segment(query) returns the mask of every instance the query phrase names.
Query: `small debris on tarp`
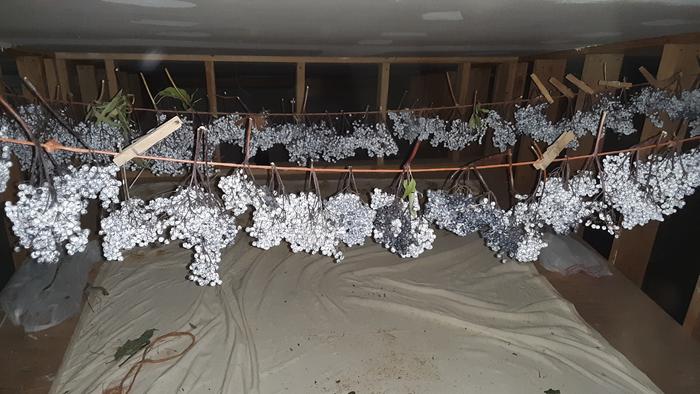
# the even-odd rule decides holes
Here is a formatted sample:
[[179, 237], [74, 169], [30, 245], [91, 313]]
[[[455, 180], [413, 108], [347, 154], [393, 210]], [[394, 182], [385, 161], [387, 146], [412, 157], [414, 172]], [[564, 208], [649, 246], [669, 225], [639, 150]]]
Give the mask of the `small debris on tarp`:
[[118, 348], [115, 354], [114, 359], [115, 362], [118, 361], [125, 356], [128, 356], [125, 362], [132, 357], [141, 350], [150, 344], [150, 340], [156, 330], [152, 328], [144, 331], [141, 336], [135, 339], [129, 339], [122, 345]]
[[551, 388], [544, 391], [545, 394], [561, 394], [559, 389], [552, 389]]

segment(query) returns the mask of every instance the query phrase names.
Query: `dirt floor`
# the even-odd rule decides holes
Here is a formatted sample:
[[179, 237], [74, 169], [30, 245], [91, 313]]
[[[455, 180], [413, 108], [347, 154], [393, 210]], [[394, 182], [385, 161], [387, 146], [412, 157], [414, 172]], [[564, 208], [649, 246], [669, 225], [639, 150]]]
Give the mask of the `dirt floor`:
[[[573, 303], [584, 319], [596, 329], [616, 348], [645, 373], [666, 393], [681, 393], [700, 392], [700, 342], [689, 337], [674, 320], [619, 273], [611, 277], [597, 279], [578, 274], [566, 277], [540, 270], [565, 298]], [[67, 347], [78, 320], [76, 316], [57, 326], [39, 333], [27, 334], [6, 320], [0, 328], [0, 389], [0, 393], [27, 393], [36, 394], [47, 393]]]

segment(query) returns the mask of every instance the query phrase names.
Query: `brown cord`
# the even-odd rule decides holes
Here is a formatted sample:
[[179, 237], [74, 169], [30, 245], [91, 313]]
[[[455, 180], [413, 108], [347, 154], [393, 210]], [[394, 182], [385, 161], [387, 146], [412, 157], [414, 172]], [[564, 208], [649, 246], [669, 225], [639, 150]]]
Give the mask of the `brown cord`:
[[[390, 112], [411, 112], [420, 113], [440, 111], [444, 110], [472, 108], [476, 104], [461, 104], [461, 105], [415, 108], [409, 109], [362, 111], [321, 112], [313, 113], [303, 113], [304, 117], [320, 117], [337, 116], [356, 115], [377, 114], [385, 115]], [[198, 115], [210, 115], [223, 116], [232, 114], [236, 114], [244, 117], [251, 116], [261, 115], [261, 113], [245, 112], [230, 112], [190, 111], [186, 112]], [[517, 98], [519, 99], [481, 103], [476, 103], [481, 107], [490, 107], [507, 104], [515, 104], [532, 101], [530, 98]], [[133, 111], [168, 113], [182, 114], [184, 111], [179, 110], [156, 109], [137, 107], [133, 107]], [[46, 100], [50, 102], [70, 105], [87, 106], [92, 104], [90, 103], [66, 100]], [[267, 117], [294, 117], [300, 115], [295, 113], [263, 113]], [[5, 96], [26, 99], [25, 96], [17, 94], [5, 94]], [[640, 83], [632, 86], [632, 88], [641, 87], [651, 85], [648, 83]], [[564, 95], [553, 96], [554, 99], [564, 98]]]
[[[171, 332], [158, 337], [149, 344], [145, 349], [140, 360], [136, 364], [132, 365], [128, 372], [121, 380], [117, 386], [111, 387], [103, 391], [103, 394], [128, 394], [131, 390], [139, 373], [145, 364], [156, 364], [168, 361], [181, 357], [186, 353], [194, 346], [196, 339], [192, 333], [188, 332]], [[153, 359], [147, 358], [147, 354], [155, 348], [158, 343], [168, 338], [172, 338], [174, 337], [189, 337], [191, 340], [190, 344], [183, 350], [172, 355], [158, 359]], [[124, 385], [130, 378], [130, 380], [127, 386]]]
[[[309, 167], [262, 165], [221, 162], [212, 161], [206, 163], [212, 167], [229, 168], [244, 168], [270, 170], [285, 171], [308, 172], [312, 171]], [[656, 148], [657, 144], [638, 146], [630, 148], [568, 157], [568, 159], [562, 158], [555, 159], [551, 162], [574, 161], [622, 153], [637, 152]], [[44, 147], [49, 146], [56, 150], [67, 151], [77, 153], [93, 153], [116, 156], [119, 152], [101, 150], [97, 150], [66, 146], [51, 140], [40, 145]], [[531, 166], [536, 160], [519, 162], [473, 166], [474, 169], [492, 169], [514, 167]], [[405, 171], [404, 169], [388, 168], [353, 168], [353, 173], [388, 173], [399, 174]], [[412, 173], [452, 172], [465, 168], [461, 167], [445, 167], [411, 168]], [[156, 160], [189, 164], [195, 164], [194, 160], [179, 159], [168, 157], [140, 155], [134, 157], [146, 160]], [[312, 170], [318, 173], [349, 173], [348, 167], [316, 167]], [[673, 146], [693, 141], [700, 141], [700, 136], [696, 136], [678, 140], [672, 140], [658, 144], [658, 146]], [[11, 143], [15, 144], [33, 146], [31, 141], [8, 138], [0, 138], [0, 143]], [[203, 163], [200, 159], [197, 163]]]

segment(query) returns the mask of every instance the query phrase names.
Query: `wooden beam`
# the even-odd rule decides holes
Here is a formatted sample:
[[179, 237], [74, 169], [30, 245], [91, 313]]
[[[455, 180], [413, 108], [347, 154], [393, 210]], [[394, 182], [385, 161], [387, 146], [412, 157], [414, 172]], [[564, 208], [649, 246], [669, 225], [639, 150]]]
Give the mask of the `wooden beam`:
[[[607, 79], [619, 79], [622, 67], [624, 55], [620, 53], [613, 53], [611, 54], [590, 54], [585, 56], [581, 77], [581, 81], [593, 89], [599, 90], [598, 80]], [[575, 150], [569, 150], [569, 155], [590, 153], [593, 147], [595, 136], [592, 134], [584, 136], [579, 139], [579, 147]], [[586, 103], [591, 103], [591, 97], [587, 92], [579, 91], [577, 94], [575, 108], [578, 111], [585, 110]], [[570, 163], [571, 169], [575, 171], [583, 167], [584, 163], [576, 161]]]
[[44, 67], [46, 80], [47, 90], [47, 98], [52, 99], [56, 99], [58, 91], [57, 87], [58, 85], [58, 80], [54, 60], [49, 58], [43, 59], [44, 63]]
[[[377, 91], [377, 106], [380, 111], [384, 111], [388, 110], [388, 101], [390, 81], [390, 63], [383, 63], [378, 66]], [[380, 165], [384, 163], [384, 156], [380, 157], [377, 157], [377, 164]], [[386, 120], [386, 114], [382, 114], [381, 116], [384, 121]]]
[[[47, 91], [44, 72], [43, 58], [33, 56], [22, 56], [16, 58], [16, 62], [20, 79], [21, 78], [27, 77], [33, 84], [41, 95], [45, 97], [47, 96]], [[22, 85], [23, 95], [28, 98], [33, 99], [33, 94], [23, 83]]]
[[378, 66], [377, 98], [377, 106], [380, 111], [384, 111], [388, 109], [388, 96], [389, 92], [390, 72], [390, 63], [384, 63]]
[[696, 338], [700, 340], [700, 275], [697, 280], [691, 300], [690, 304], [686, 313], [683, 324], [683, 328], [687, 333]]
[[[622, 230], [619, 238], [614, 239], [609, 260], [638, 286], [642, 286], [660, 223], [653, 221], [644, 226], [635, 228], [631, 230]], [[657, 81], [670, 78], [682, 71], [681, 89], [690, 89], [700, 69], [697, 59], [700, 54], [700, 44], [688, 45], [669, 44], [664, 46], [656, 77]], [[653, 137], [661, 131], [646, 118], [640, 137], [640, 141]], [[674, 132], [678, 129], [680, 122], [673, 122], [664, 118], [663, 129]], [[673, 84], [667, 88], [674, 88]]]
[[0, 66], [0, 94], [5, 94], [5, 85], [2, 74], [2, 69]]
[[127, 79], [126, 83], [128, 87], [126, 91], [134, 96], [134, 106], [142, 107], [144, 104], [142, 92], [142, 86], [136, 73], [129, 73]]
[[341, 64], [379, 64], [383, 63], [426, 64], [450, 64], [473, 63], [496, 63], [517, 61], [517, 57], [507, 56], [444, 57], [378, 57], [318, 56], [267, 56], [245, 55], [203, 55], [181, 54], [155, 54], [133, 53], [98, 53], [56, 52], [54, 56], [58, 59], [87, 60], [101, 60], [105, 58], [110, 58], [116, 60], [145, 61], [188, 61], [192, 62], [201, 61], [252, 63], [280, 63]]
[[469, 90], [471, 71], [471, 63], [462, 63], [458, 66], [456, 82], [457, 100], [460, 105], [467, 105], [469, 98]]
[[116, 69], [115, 64], [113, 59], [106, 58], [105, 60], [104, 58], [105, 76], [107, 81], [108, 93], [110, 98], [117, 94], [119, 89], [118, 82], [116, 74]]
[[205, 61], [206, 87], [207, 85], [207, 95], [209, 106], [209, 112], [216, 113], [217, 111], [217, 102], [216, 83], [216, 79], [214, 63], [213, 61]]
[[95, 69], [94, 65], [77, 65], [76, 68], [78, 79], [81, 101], [86, 102], [91, 102], [97, 99], [99, 94], [97, 84]]
[[67, 100], [73, 96], [70, 87], [70, 81], [68, 72], [67, 61], [62, 59], [55, 59], [54, 63], [55, 63], [57, 78], [59, 89], [59, 99], [63, 100]]
[[300, 114], [303, 110], [304, 103], [306, 99], [307, 84], [306, 83], [306, 64], [302, 62], [296, 64], [296, 71], [295, 94], [295, 112]]
[[627, 52], [647, 48], [660, 48], [669, 44], [697, 44], [700, 40], [700, 32], [695, 32], [691, 33], [687, 33], [648, 38], [599, 45], [541, 54], [534, 55], [528, 58], [531, 60], [542, 58], [570, 58], [576, 56], [591, 54], [600, 54], [619, 53], [623, 54]]
[[496, 66], [493, 91], [493, 95], [492, 96], [494, 101], [506, 101], [514, 99], [516, 97], [515, 88], [516, 77], [518, 69], [518, 62], [512, 62], [510, 63], [503, 63]]
[[[550, 105], [554, 104], [554, 100], [551, 95], [548, 89], [535, 73], [530, 73], [530, 77], [535, 86], [540, 93]], [[550, 81], [554, 78], [550, 78], [549, 81]]]
[[554, 77], [550, 77], [549, 82], [551, 84], [562, 94], [566, 97], [570, 99], [576, 98], [575, 97], [575, 93], [562, 82], [557, 79]]

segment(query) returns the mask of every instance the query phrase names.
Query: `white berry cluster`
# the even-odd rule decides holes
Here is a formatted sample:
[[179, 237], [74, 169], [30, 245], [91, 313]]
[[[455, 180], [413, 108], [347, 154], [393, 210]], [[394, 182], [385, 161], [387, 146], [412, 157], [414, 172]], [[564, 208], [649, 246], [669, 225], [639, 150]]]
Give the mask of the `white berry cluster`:
[[569, 180], [559, 177], [550, 177], [540, 182], [535, 192], [536, 201], [530, 203], [537, 214], [537, 218], [553, 229], [557, 234], [568, 234], [586, 219], [601, 208], [601, 202], [591, 199], [600, 192], [600, 187], [594, 174], [589, 171], [581, 171]]
[[8, 218], [12, 221], [14, 234], [18, 237], [20, 246], [31, 251], [31, 257], [41, 263], [56, 263], [61, 255], [61, 247], [65, 245], [66, 252], [70, 255], [84, 251], [88, 241], [89, 230], [81, 228], [81, 216], [86, 213], [89, 200], [100, 198], [103, 208], [117, 202], [120, 184], [115, 177], [118, 168], [112, 165], [104, 167], [83, 166], [79, 168], [68, 167], [66, 175], [54, 177], [52, 185], [35, 186], [24, 184], [18, 186], [18, 199], [16, 204], [7, 201], [5, 210]]
[[[352, 132], [345, 132], [325, 121], [310, 123], [287, 123], [271, 124], [267, 123], [263, 126], [253, 125], [251, 130], [250, 149], [251, 157], [259, 152], [268, 150], [276, 145], [280, 145], [287, 149], [289, 156], [289, 161], [304, 165], [310, 160], [315, 161], [322, 160], [331, 162], [355, 156], [358, 150], [364, 150], [372, 157], [379, 156], [383, 157], [393, 155], [398, 152], [398, 148], [387, 129], [385, 124], [380, 123], [372, 124], [355, 120], [348, 127]], [[218, 118], [211, 124], [211, 130], [225, 137], [226, 141], [244, 148], [245, 144], [245, 121], [238, 115], [234, 114]]]
[[479, 231], [486, 225], [488, 221], [484, 219], [484, 215], [489, 215], [493, 207], [488, 199], [477, 197], [470, 194], [456, 193], [449, 193], [443, 190], [427, 190], [427, 202], [425, 208], [425, 218], [429, 221], [434, 223], [437, 227], [448, 230], [460, 236], [464, 236]]
[[234, 216], [238, 216], [246, 212], [250, 206], [258, 207], [264, 203], [269, 196], [265, 189], [260, 187], [252, 180], [248, 176], [243, 169], [239, 169], [229, 176], [221, 177], [219, 181], [218, 186], [223, 192], [222, 198], [226, 209], [231, 210]]
[[10, 178], [10, 170], [12, 166], [12, 161], [10, 155], [11, 154], [9, 146], [2, 146], [2, 151], [0, 155], [0, 193], [3, 193], [5, 191]]
[[233, 243], [239, 228], [235, 223], [235, 218], [227, 213], [213, 195], [200, 186], [179, 187], [170, 197], [160, 197], [152, 200], [146, 208], [159, 218], [156, 224], [156, 230], [160, 242], [181, 241], [184, 248], [194, 250], [194, 261], [189, 265], [190, 274], [187, 278], [200, 285], [207, 285], [214, 286], [222, 283], [218, 273], [222, 249]]
[[324, 209], [328, 218], [336, 232], [335, 237], [348, 246], [364, 245], [367, 237], [372, 236], [373, 223], [376, 213], [370, 206], [363, 202], [357, 194], [351, 193], [339, 193], [329, 198], [324, 205]]
[[384, 192], [379, 189], [374, 189], [371, 195], [371, 208], [376, 210], [373, 233], [374, 239], [392, 252], [403, 258], [410, 257], [416, 258], [426, 250], [432, 249], [432, 245], [435, 238], [435, 234], [428, 221], [422, 216], [418, 214], [419, 206], [416, 193], [412, 193], [408, 198], [412, 200], [411, 204], [390, 194]]
[[283, 240], [287, 242], [293, 252], [319, 253], [323, 255], [330, 256], [340, 262], [343, 258], [343, 253], [337, 248], [339, 241], [337, 235], [338, 231], [328, 214], [323, 208], [322, 201], [315, 193], [301, 193], [275, 196], [272, 200], [268, 199], [262, 204], [256, 205], [253, 214], [253, 224], [245, 230], [255, 239], [253, 245], [263, 249], [267, 249], [280, 244]]
[[693, 193], [700, 184], [700, 151], [694, 149], [685, 153], [655, 154], [649, 156], [646, 160], [633, 162], [631, 155], [626, 153], [607, 156], [603, 159], [603, 172], [599, 174], [606, 201], [610, 206], [622, 215], [621, 227], [628, 229], [645, 224], [652, 220], [663, 221], [664, 216], [674, 213], [685, 204], [684, 198]]
[[544, 225], [533, 206], [525, 201], [526, 196], [516, 196], [520, 201], [509, 210], [505, 212], [495, 207], [491, 214], [493, 215], [491, 223], [480, 232], [490, 248], [496, 252], [498, 257], [507, 256], [519, 262], [531, 262], [537, 260], [541, 250], [548, 245], [543, 239], [543, 229]]
[[101, 228], [100, 233], [103, 238], [102, 246], [103, 250], [103, 254], [106, 259], [112, 261], [121, 261], [124, 259], [123, 252], [130, 250], [137, 246], [141, 247], [146, 246], [157, 241], [159, 237], [157, 230], [158, 219], [152, 210], [148, 209], [144, 201], [137, 198], [132, 198], [120, 203], [120, 208], [114, 210], [107, 216], [101, 220]]

